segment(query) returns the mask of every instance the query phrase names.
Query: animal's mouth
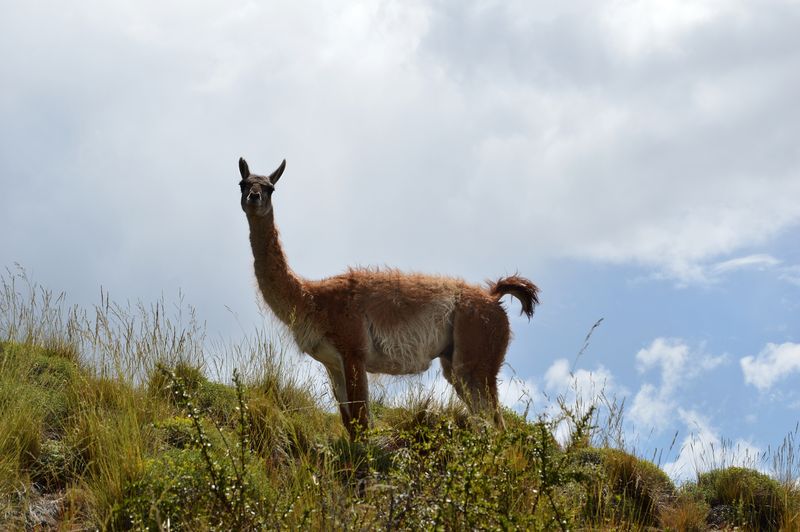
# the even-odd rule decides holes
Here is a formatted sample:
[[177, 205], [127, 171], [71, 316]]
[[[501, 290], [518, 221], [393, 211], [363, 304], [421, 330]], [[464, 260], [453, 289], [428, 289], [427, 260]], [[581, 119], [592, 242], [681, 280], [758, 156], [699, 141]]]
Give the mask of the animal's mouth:
[[265, 198], [256, 198], [250, 197], [242, 200], [241, 205], [243, 210], [247, 213], [253, 215], [261, 215], [265, 213], [269, 210], [269, 206], [268, 202], [263, 199]]

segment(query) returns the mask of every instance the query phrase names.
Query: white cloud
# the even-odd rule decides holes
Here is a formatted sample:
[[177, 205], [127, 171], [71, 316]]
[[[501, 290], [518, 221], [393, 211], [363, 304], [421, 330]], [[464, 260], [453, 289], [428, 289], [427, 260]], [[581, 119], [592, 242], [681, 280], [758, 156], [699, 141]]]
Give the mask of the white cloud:
[[640, 388], [633, 400], [630, 411], [631, 418], [641, 427], [652, 427], [660, 430], [668, 426], [674, 415], [676, 405], [673, 399], [651, 384], [645, 383]]
[[662, 388], [670, 392], [681, 382], [697, 376], [702, 372], [712, 370], [727, 361], [727, 355], [712, 356], [702, 352], [702, 346], [696, 351], [690, 350], [689, 346], [681, 339], [658, 337], [648, 347], [638, 351], [636, 355], [639, 372], [643, 373], [656, 366], [660, 367], [661, 372]]
[[[0, 234], [1, 262], [33, 265], [58, 286], [105, 284], [125, 297], [181, 282], [185, 289], [221, 309], [220, 300], [237, 307], [252, 303], [252, 285], [242, 271], [249, 262], [244, 223], [236, 199], [236, 157], [249, 155], [253, 169], [268, 171], [285, 155], [290, 163], [274, 203], [290, 261], [300, 273], [315, 277], [341, 271], [347, 264], [389, 264], [422, 270], [454, 272], [471, 279], [565, 257], [641, 265], [687, 283], [702, 278], [711, 263], [746, 246], [753, 246], [800, 222], [800, 182], [792, 142], [800, 133], [795, 95], [800, 79], [794, 4], [772, 3], [769, 9], [739, 2], [627, 2], [509, 3], [417, 2], [360, 4], [312, 1], [275, 4], [210, 2], [188, 12], [177, 4], [89, 2], [64, 11], [47, 2], [22, 3], [0, 20], [0, 46], [19, 52], [0, 56], [5, 81], [0, 89], [0, 174], [9, 177], [0, 200], [0, 226], [27, 219], [26, 230]], [[36, 176], [47, 176], [52, 198], [45, 209], [28, 190]], [[65, 230], [58, 242], [45, 247], [37, 237], [56, 225]], [[124, 190], [126, 209], [108, 200]], [[234, 279], [227, 287], [211, 280]]]
[[661, 272], [654, 275], [655, 278], [675, 280], [679, 286], [684, 287], [690, 284], [713, 284], [723, 281], [726, 276], [734, 272], [752, 270], [763, 272], [775, 272], [779, 279], [796, 284], [792, 274], [796, 267], [788, 266], [783, 266], [781, 260], [769, 254], [759, 253], [747, 255], [710, 263], [687, 263], [675, 270], [667, 273]]
[[614, 392], [616, 387], [614, 376], [609, 370], [601, 365], [594, 370], [579, 369], [572, 371], [567, 359], [561, 358], [554, 361], [546, 371], [544, 377], [545, 390], [567, 397], [581, 404], [591, 404], [597, 401], [603, 393]]
[[769, 390], [775, 383], [788, 377], [793, 373], [800, 372], [800, 344], [788, 342], [781, 344], [768, 343], [756, 356], [746, 356], [739, 360], [746, 383], [753, 385], [761, 391]]
[[773, 256], [766, 254], [752, 254], [716, 263], [712, 267], [713, 273], [718, 274], [743, 269], [754, 268], [764, 270], [778, 265], [782, 262]]
[[527, 409], [533, 410], [540, 395], [537, 387], [533, 380], [520, 378], [515, 372], [513, 373], [503, 368], [498, 378], [499, 384], [498, 391], [500, 402], [505, 406], [513, 409], [519, 412], [523, 412]]
[[701, 1], [695, 0], [681, 0], [666, 2], [655, 0], [646, 0], [635, 2], [609, 2], [603, 21], [609, 29], [609, 36], [614, 44], [629, 57], [637, 59], [658, 51], [677, 53], [685, 51], [680, 48], [682, 37], [691, 32], [696, 31], [712, 23], [716, 19], [723, 18], [737, 13], [737, 2], [723, 2], [712, 0]]
[[714, 469], [735, 466], [763, 469], [763, 451], [751, 442], [743, 439], [732, 441], [721, 438], [706, 416], [694, 410], [687, 410], [680, 408], [678, 413], [686, 428], [688, 435], [682, 440], [678, 455], [674, 461], [664, 464], [663, 469], [676, 482], [693, 480], [697, 474]]
[[800, 265], [794, 265], [783, 268], [779, 276], [779, 278], [796, 286], [800, 286]]
[[642, 373], [655, 366], [660, 366], [662, 383], [662, 390], [667, 393], [671, 393], [675, 386], [685, 375], [686, 364], [689, 357], [689, 346], [677, 339], [656, 338], [649, 347], [639, 350], [636, 355], [639, 372]]
[[701, 349], [693, 352], [683, 340], [671, 338], [656, 338], [649, 346], [638, 351], [636, 355], [637, 367], [641, 374], [657, 367], [660, 371], [660, 385], [644, 382], [635, 396], [629, 412], [630, 418], [640, 427], [651, 427], [659, 431], [666, 429], [673, 423], [679, 403], [675, 393], [690, 380], [723, 364], [727, 359], [726, 355], [713, 356], [703, 353]]

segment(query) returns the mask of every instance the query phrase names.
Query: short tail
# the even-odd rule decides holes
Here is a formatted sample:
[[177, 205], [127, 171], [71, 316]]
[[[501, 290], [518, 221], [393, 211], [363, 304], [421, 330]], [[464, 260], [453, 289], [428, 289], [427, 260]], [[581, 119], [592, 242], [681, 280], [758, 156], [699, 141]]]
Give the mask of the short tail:
[[518, 299], [522, 306], [522, 312], [530, 319], [534, 313], [534, 307], [539, 304], [538, 294], [539, 290], [537, 286], [527, 279], [514, 274], [513, 276], [502, 278], [489, 286], [489, 293], [498, 300], [505, 295], [511, 295]]

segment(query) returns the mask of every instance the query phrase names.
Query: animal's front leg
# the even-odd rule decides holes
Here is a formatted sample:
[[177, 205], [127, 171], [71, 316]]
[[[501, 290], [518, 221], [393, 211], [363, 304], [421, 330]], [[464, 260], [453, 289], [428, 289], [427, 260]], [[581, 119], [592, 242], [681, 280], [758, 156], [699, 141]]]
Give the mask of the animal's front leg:
[[358, 356], [350, 355], [345, 355], [344, 362], [345, 377], [349, 410], [352, 417], [346, 425], [352, 441], [364, 436], [369, 425], [368, 406], [368, 383], [365, 364], [364, 360]]
[[327, 371], [330, 379], [334, 397], [338, 405], [344, 426], [349, 430], [352, 420], [351, 410], [348, 399], [347, 386], [344, 370], [341, 364], [337, 367], [332, 367], [326, 366]]

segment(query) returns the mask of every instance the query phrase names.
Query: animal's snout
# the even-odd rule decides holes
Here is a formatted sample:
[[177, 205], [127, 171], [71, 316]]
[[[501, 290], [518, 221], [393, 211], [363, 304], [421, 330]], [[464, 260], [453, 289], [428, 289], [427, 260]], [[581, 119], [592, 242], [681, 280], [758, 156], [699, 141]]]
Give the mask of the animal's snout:
[[262, 200], [261, 199], [261, 192], [259, 191], [250, 191], [247, 197], [248, 201], [253, 201], [253, 202]]

